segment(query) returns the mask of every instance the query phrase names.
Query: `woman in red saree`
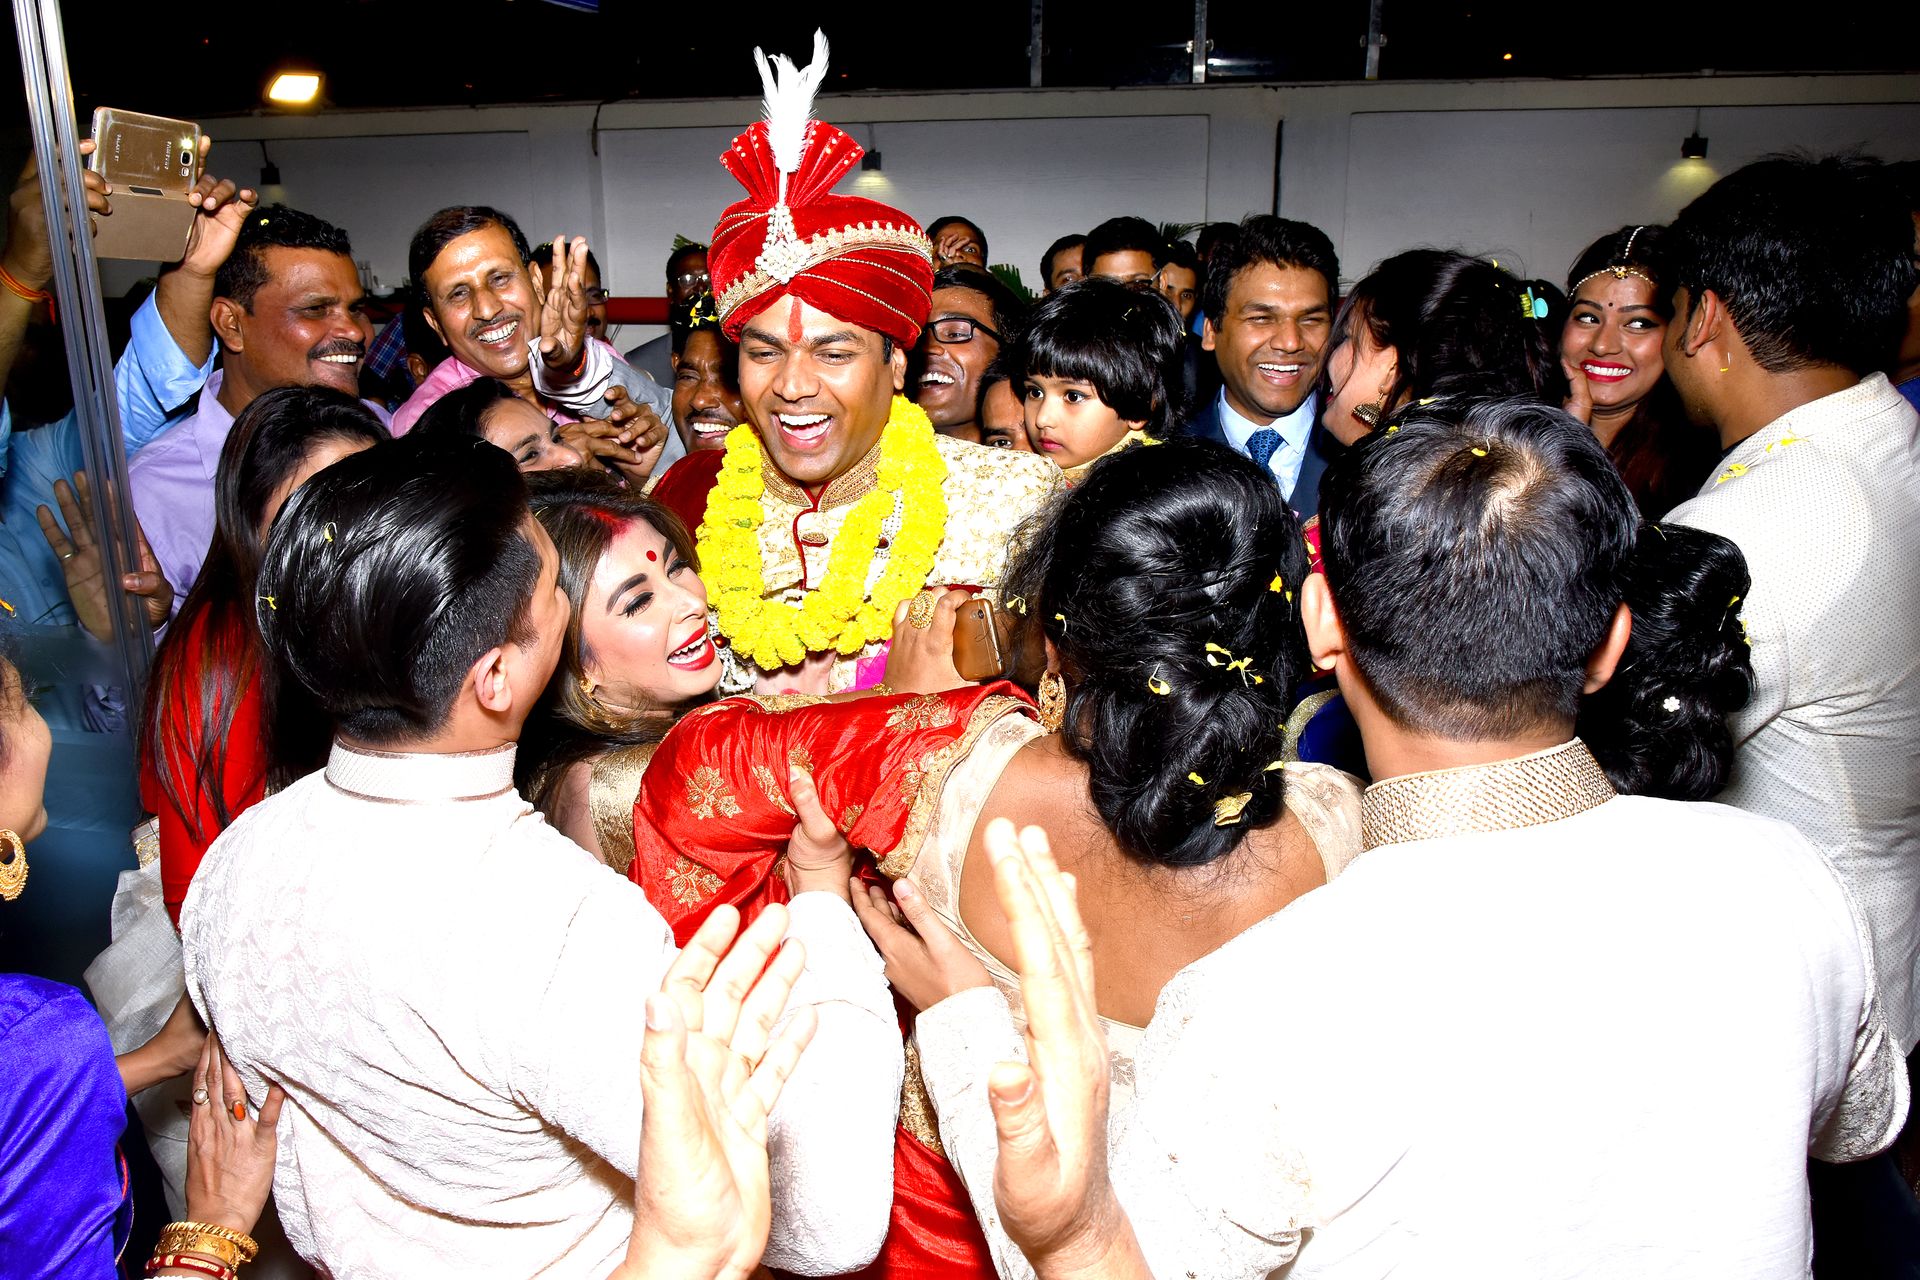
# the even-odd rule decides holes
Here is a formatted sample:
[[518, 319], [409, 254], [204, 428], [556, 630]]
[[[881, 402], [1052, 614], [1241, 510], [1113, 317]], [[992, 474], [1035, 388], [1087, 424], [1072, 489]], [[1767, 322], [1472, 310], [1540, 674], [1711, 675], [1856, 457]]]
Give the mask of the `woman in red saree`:
[[[807, 769], [828, 815], [851, 843], [872, 852], [879, 877], [907, 882], [984, 963], [1002, 994], [1017, 1001], [1004, 923], [982, 878], [965, 876], [989, 817], [1047, 824], [1065, 864], [1080, 877], [1102, 961], [1117, 977], [1101, 994], [1118, 1098], [1131, 1093], [1131, 1056], [1162, 983], [1180, 968], [1339, 871], [1358, 848], [1357, 789], [1337, 770], [1287, 761], [1287, 696], [1305, 665], [1288, 584], [1304, 575], [1301, 535], [1274, 487], [1249, 463], [1211, 445], [1176, 442], [1103, 460], [1018, 558], [1016, 593], [1041, 617], [1051, 658], [1039, 716], [1024, 695], [1006, 684], [868, 697], [850, 704], [810, 697], [745, 697], [695, 706], [643, 747], [646, 763], [628, 780], [630, 873], [677, 930], [691, 930], [722, 900], [750, 911], [782, 893], [776, 864], [794, 820], [785, 780], [791, 766]], [[990, 1176], [958, 1179], [920, 1087], [911, 1049], [895, 1162], [893, 1229], [870, 1275], [991, 1275], [1004, 1238], [990, 1239], [968, 1208], [988, 1213]], [[919, 688], [955, 684], [948, 631], [896, 626], [888, 671], [914, 669]], [[590, 624], [610, 610], [590, 594], [580, 614]], [[605, 838], [617, 819], [586, 823]], [[895, 982], [913, 1000], [910, 976]]]
[[[560, 551], [560, 582], [573, 607], [559, 667], [522, 744], [523, 790], [560, 830], [643, 887], [684, 943], [720, 902], [734, 903], [748, 916], [789, 894], [776, 863], [796, 822], [787, 781], [794, 766], [834, 781], [821, 800], [841, 831], [858, 847], [879, 847], [890, 827], [909, 828], [917, 790], [906, 784], [960, 754], [968, 731], [1031, 707], [1013, 686], [966, 687], [934, 696], [837, 695], [834, 699], [758, 696], [712, 701], [720, 673], [707, 628], [706, 599], [685, 527], [657, 504], [611, 486], [559, 472], [533, 481], [534, 510]], [[964, 1189], [938, 1151], [929, 1110], [917, 1092], [907, 1100], [895, 1143], [893, 1224], [873, 1275], [990, 1277], [994, 1272]], [[643, 781], [651, 776], [677, 797], [693, 856], [686, 856], [633, 817]], [[916, 687], [929, 663], [917, 650], [889, 663], [888, 676], [897, 686]], [[785, 716], [785, 712], [829, 706], [833, 717]], [[699, 741], [700, 761], [682, 763], [679, 754]], [[676, 761], [650, 769], [660, 751]], [[958, 683], [947, 657], [947, 683]], [[736, 732], [750, 716], [760, 725]]]

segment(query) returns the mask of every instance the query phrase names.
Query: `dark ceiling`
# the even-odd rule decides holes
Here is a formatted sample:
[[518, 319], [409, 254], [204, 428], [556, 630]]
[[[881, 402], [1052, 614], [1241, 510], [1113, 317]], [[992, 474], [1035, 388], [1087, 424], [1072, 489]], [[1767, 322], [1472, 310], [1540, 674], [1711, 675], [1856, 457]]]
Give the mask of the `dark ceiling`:
[[[267, 78], [287, 61], [306, 61], [327, 76], [326, 105], [340, 109], [753, 95], [759, 90], [749, 56], [754, 44], [804, 56], [817, 19], [834, 45], [830, 91], [1016, 87], [1028, 84], [1028, 0], [994, 0], [894, 8], [878, 19], [851, 5], [826, 18], [796, 16], [796, 6], [751, 0], [670, 7], [638, 0], [602, 0], [596, 13], [539, 0], [311, 0], [284, 8], [251, 0], [200, 0], [171, 6], [130, 6], [126, 23], [107, 21], [116, 6], [66, 4], [74, 93], [83, 112], [100, 103], [191, 118], [258, 109]], [[1660, 7], [1658, 27], [1638, 8], [1573, 9], [1526, 0], [1384, 1], [1382, 76], [1388, 79], [1781, 71], [1909, 71], [1920, 67], [1920, 44], [1912, 40], [1912, 0], [1870, 0], [1787, 22], [1764, 21], [1755, 10], [1721, 3], [1678, 3]], [[1185, 83], [1191, 73], [1192, 0], [1149, 0], [1123, 9], [1111, 0], [1046, 0], [1044, 83], [1057, 86]], [[1277, 7], [1272, 0], [1209, 0], [1210, 80], [1356, 80], [1361, 74], [1368, 0]]]

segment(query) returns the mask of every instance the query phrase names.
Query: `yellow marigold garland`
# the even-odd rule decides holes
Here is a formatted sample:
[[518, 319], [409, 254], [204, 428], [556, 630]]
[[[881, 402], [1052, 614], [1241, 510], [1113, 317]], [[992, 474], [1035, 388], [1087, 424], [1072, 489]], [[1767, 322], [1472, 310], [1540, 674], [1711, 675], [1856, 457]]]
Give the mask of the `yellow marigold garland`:
[[[763, 519], [763, 453], [757, 433], [746, 423], [735, 427], [726, 438], [726, 451], [697, 536], [698, 554], [721, 632], [740, 653], [766, 671], [797, 664], [810, 652], [858, 653], [866, 644], [890, 636], [894, 609], [903, 600], [923, 589], [944, 535], [947, 511], [943, 488], [947, 465], [935, 446], [933, 428], [923, 409], [896, 395], [881, 438], [876, 490], [858, 499], [836, 536], [824, 576], [797, 607], [767, 597], [758, 534]], [[868, 596], [865, 583], [877, 550], [883, 522], [893, 513], [896, 494], [901, 496], [902, 519], [883, 572]]]

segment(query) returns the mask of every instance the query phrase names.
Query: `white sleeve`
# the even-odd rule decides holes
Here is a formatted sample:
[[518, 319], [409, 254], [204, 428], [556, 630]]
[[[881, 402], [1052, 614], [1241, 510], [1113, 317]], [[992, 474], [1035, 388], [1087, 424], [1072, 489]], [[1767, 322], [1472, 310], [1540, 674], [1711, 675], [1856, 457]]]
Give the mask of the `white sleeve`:
[[847, 902], [835, 894], [803, 893], [790, 902], [789, 936], [805, 944], [808, 965], [789, 999], [789, 1010], [811, 1004], [818, 1014], [819, 1027], [769, 1119], [772, 1222], [765, 1262], [770, 1267], [803, 1275], [833, 1275], [858, 1270], [876, 1258], [887, 1233], [893, 1195], [893, 1146], [903, 1071], [903, 1044], [883, 964]]
[[529, 343], [530, 365], [536, 390], [544, 397], [576, 413], [600, 401], [611, 376], [615, 356], [610, 345], [590, 337], [585, 339], [582, 369], [578, 376], [563, 382], [556, 378], [540, 352], [538, 339]]
[[914, 1035], [924, 1084], [938, 1120], [941, 1145], [969, 1194], [997, 1273], [1007, 1280], [1025, 1280], [1035, 1274], [1025, 1257], [1006, 1234], [998, 1216], [993, 1187], [998, 1151], [997, 1131], [988, 1099], [987, 1082], [992, 1066], [1001, 1061], [1026, 1061], [1024, 1037], [1016, 1030], [1005, 995], [992, 986], [961, 991], [922, 1012], [916, 1020]]

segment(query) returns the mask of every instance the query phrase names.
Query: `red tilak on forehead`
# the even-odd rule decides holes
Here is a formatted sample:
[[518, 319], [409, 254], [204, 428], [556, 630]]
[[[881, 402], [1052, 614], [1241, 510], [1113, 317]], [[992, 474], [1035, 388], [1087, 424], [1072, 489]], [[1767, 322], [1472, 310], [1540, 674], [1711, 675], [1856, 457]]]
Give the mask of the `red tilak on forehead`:
[[792, 304], [789, 314], [787, 330], [790, 342], [797, 345], [803, 340], [802, 310], [799, 298], [791, 298]]

